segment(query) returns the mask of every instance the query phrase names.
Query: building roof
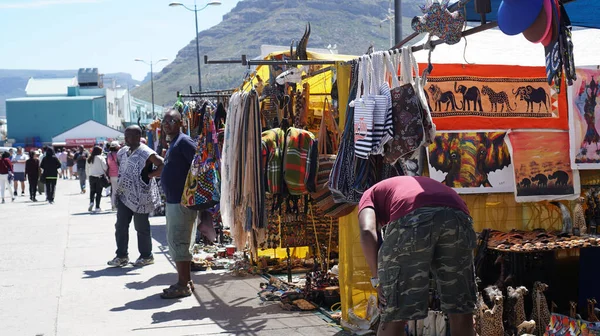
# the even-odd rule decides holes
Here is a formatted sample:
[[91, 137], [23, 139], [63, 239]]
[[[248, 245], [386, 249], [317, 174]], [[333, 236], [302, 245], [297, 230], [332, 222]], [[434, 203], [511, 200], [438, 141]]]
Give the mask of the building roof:
[[27, 96], [66, 96], [68, 93], [68, 86], [78, 86], [77, 77], [66, 78], [38, 79], [31, 77], [25, 89]]
[[55, 97], [50, 96], [52, 97], [28, 97], [16, 98], [6, 99], [7, 102], [11, 102], [16, 101], [14, 102], [27, 101], [69, 101], [88, 100], [92, 100], [100, 98], [104, 98], [104, 96], [68, 96], [60, 97], [62, 96]]
[[[432, 53], [431, 60], [432, 64], [468, 64], [508, 65], [531, 66], [545, 66], [545, 58], [544, 47], [540, 44], [534, 44], [525, 39], [521, 34], [514, 36], [506, 35], [496, 28], [474, 34], [462, 39], [459, 43], [452, 45], [443, 44], [436, 46]], [[574, 47], [574, 58], [576, 66], [584, 66], [597, 65], [600, 52], [600, 45], [589, 41], [600, 41], [600, 29], [574, 29], [571, 34]], [[424, 51], [414, 52], [415, 59], [422, 64], [427, 62], [428, 52]], [[426, 38], [421, 41], [416, 41], [415, 46], [426, 42]], [[434, 68], [432, 74], [436, 74]]]
[[116, 138], [124, 135], [124, 133], [114, 129], [96, 121], [92, 120], [87, 121], [51, 138], [54, 143], [59, 142], [64, 142], [68, 139], [97, 138], [105, 137], [108, 138]]

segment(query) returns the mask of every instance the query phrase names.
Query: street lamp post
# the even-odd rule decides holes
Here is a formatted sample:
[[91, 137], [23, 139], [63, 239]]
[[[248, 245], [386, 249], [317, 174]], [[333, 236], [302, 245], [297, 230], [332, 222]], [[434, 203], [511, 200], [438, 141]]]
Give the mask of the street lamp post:
[[153, 77], [153, 64], [157, 64], [163, 61], [167, 61], [167, 59], [163, 58], [153, 63], [153, 61], [147, 62], [142, 59], [137, 58], [133, 60], [137, 62], [142, 62], [148, 65], [150, 65], [151, 83], [151, 90], [152, 110], [152, 117], [154, 118], [156, 117], [155, 112], [154, 96]]
[[196, 32], [195, 30], [196, 38], [196, 45], [197, 61], [198, 83], [198, 92], [202, 92], [201, 75], [200, 59], [199, 48], [199, 43], [198, 20], [198, 12], [204, 9], [209, 6], [221, 5], [221, 1], [211, 1], [207, 3], [203, 8], [198, 9], [195, 0], [194, 3], [194, 7], [193, 9], [184, 5], [184, 4], [177, 2], [173, 2], [168, 5], [172, 7], [181, 6], [190, 11], [194, 12], [195, 16], [195, 22]]

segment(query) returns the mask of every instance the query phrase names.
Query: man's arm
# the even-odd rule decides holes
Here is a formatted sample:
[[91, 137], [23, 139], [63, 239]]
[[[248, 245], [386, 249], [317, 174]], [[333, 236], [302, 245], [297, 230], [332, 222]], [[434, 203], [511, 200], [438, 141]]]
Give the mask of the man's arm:
[[373, 278], [378, 278], [377, 266], [378, 254], [378, 240], [376, 216], [375, 212], [373, 208], [367, 207], [362, 210], [359, 214], [360, 238], [362, 249]]
[[151, 162], [157, 167], [157, 169], [149, 174], [148, 173], [149, 178], [160, 177], [161, 174], [164, 166], [164, 159], [156, 154], [153, 154], [147, 159]]

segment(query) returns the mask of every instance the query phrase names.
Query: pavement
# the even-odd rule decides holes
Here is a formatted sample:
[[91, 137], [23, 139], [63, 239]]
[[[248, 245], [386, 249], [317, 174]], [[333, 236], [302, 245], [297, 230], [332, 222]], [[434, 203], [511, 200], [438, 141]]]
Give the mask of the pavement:
[[[74, 180], [59, 180], [54, 204], [30, 202], [28, 196], [18, 198], [14, 203], [0, 204], [0, 335], [12, 336], [89, 335], [284, 335], [341, 335], [345, 334], [315, 314], [283, 311], [277, 304], [261, 304], [256, 294], [263, 279], [257, 276], [233, 277], [224, 272], [198, 272], [193, 274], [196, 291], [191, 297], [174, 300], [162, 300], [158, 293], [176, 281], [176, 272], [167, 252], [164, 217], [151, 218], [155, 264], [144, 267], [107, 268], [106, 262], [114, 257], [115, 246], [114, 235], [115, 213], [108, 210], [94, 215], [87, 212], [89, 196], [80, 194], [78, 182]], [[138, 258], [136, 235], [131, 223], [130, 234], [130, 259]], [[102, 200], [102, 209], [110, 209], [110, 200], [106, 196]]]

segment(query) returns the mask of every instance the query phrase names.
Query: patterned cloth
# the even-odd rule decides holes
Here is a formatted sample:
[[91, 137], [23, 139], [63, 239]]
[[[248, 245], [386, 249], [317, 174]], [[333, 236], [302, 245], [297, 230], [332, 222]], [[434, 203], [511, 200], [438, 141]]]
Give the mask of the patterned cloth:
[[425, 15], [413, 18], [411, 25], [415, 32], [422, 33], [429, 33], [438, 37], [449, 45], [458, 43], [462, 37], [462, 30], [465, 20], [464, 16], [460, 10], [452, 13], [447, 9], [448, 4], [448, 0], [443, 0], [443, 3], [435, 2], [428, 6], [421, 6], [421, 9]]
[[309, 191], [315, 191], [316, 169], [316, 164], [318, 157], [318, 153], [315, 136], [311, 132], [295, 128], [288, 128], [287, 135], [286, 146], [284, 156], [284, 178], [288, 188], [289, 193], [293, 195], [302, 195]]
[[117, 193], [118, 200], [135, 213], [142, 214], [148, 214], [160, 206], [161, 202], [160, 196], [157, 184], [154, 178], [150, 179], [149, 183], [144, 182], [142, 178], [142, 171], [145, 167], [148, 159], [151, 155], [156, 154], [154, 150], [141, 143], [140, 146], [130, 154], [128, 154], [129, 146], [125, 146], [119, 151], [117, 155], [119, 163], [119, 173]]
[[265, 131], [262, 134], [263, 165], [266, 169], [266, 179], [268, 187], [267, 191], [273, 194], [281, 193], [282, 179], [282, 172], [283, 146], [285, 134], [282, 129], [278, 128]]

